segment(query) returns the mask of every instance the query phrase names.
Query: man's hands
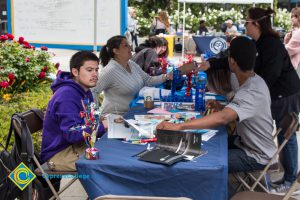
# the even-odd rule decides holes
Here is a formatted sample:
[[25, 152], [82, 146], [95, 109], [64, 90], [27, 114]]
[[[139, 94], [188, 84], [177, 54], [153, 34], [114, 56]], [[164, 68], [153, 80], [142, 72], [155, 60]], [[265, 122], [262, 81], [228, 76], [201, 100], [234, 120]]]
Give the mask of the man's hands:
[[181, 125], [180, 124], [176, 124], [164, 121], [160, 123], [159, 123], [156, 128], [156, 129], [171, 130], [176, 130], [174, 131], [178, 130], [182, 130], [181, 127]]
[[209, 62], [204, 60], [203, 62], [197, 63], [198, 64], [197, 71], [205, 71], [209, 69], [210, 67], [210, 63]]
[[108, 124], [107, 120], [103, 120], [102, 123], [105, 129], [107, 129], [108, 128]]

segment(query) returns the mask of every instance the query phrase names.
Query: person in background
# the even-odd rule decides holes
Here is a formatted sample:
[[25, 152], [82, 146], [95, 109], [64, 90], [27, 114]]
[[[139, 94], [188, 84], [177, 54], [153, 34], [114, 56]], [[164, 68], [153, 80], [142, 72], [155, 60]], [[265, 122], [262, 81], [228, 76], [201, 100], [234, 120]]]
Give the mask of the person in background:
[[[74, 53], [70, 61], [70, 72], [61, 72], [51, 86], [51, 88], [54, 94], [48, 104], [45, 115], [43, 126], [42, 140], [41, 157], [42, 162], [46, 162], [51, 170], [68, 171], [76, 171], [75, 162], [85, 151], [86, 147], [82, 130], [70, 131], [71, 128], [85, 124], [84, 119], [80, 117], [80, 112], [84, 111], [81, 101], [86, 100], [93, 103], [93, 98], [90, 89], [96, 85], [98, 78], [98, 57], [91, 52], [85, 51]], [[107, 126], [106, 120], [99, 127], [97, 135], [98, 138], [104, 133]], [[91, 130], [86, 130], [84, 131], [88, 132]]]
[[198, 30], [199, 33], [196, 35], [207, 35], [205, 34], [209, 31], [208, 30], [205, 24], [205, 20], [200, 20], [200, 22]]
[[160, 72], [159, 74], [158, 70], [160, 65], [158, 59], [159, 55], [163, 50], [163, 42], [161, 38], [156, 36], [153, 36], [149, 38], [148, 43], [150, 47], [142, 49], [142, 50], [135, 54], [133, 56], [131, 60], [133, 61], [140, 66], [143, 70], [145, 72], [150, 75], [157, 75], [162, 73]]
[[[133, 46], [133, 42], [136, 48], [138, 46], [137, 29], [136, 11], [134, 8], [130, 7], [127, 9], [129, 10], [128, 19], [128, 26], [127, 28], [131, 35], [131, 40]], [[133, 47], [132, 49], [134, 49]]]
[[284, 43], [287, 50], [290, 56], [293, 66], [297, 71], [299, 78], [300, 76], [300, 8], [298, 7], [292, 8], [291, 15], [292, 31], [286, 34], [284, 39]]
[[172, 74], [165, 74], [157, 76], [151, 76], [145, 73], [141, 68], [141, 67], [134, 62], [130, 60], [132, 57], [130, 46], [129, 46], [125, 37], [118, 35], [110, 38], [107, 42], [102, 48], [100, 54], [100, 62], [104, 68], [101, 71], [96, 87], [92, 89], [94, 96], [96, 100], [100, 92], [104, 91], [104, 100], [102, 105], [104, 113], [125, 114], [129, 109], [129, 105], [132, 100], [134, 100], [140, 89], [146, 86], [153, 86], [158, 85], [164, 82], [173, 78]]
[[[145, 40], [145, 42], [140, 44], [139, 46], [135, 48], [135, 53], [137, 53], [146, 48], [153, 48], [153, 40], [155, 40], [156, 36], [150, 36], [149, 39]], [[163, 37], [158, 37], [161, 39], [162, 43], [162, 49], [160, 53], [159, 54], [159, 58], [163, 57], [167, 57], [169, 52], [168, 47], [168, 41]]]
[[233, 22], [232, 19], [229, 19], [225, 21], [225, 23], [227, 27], [225, 33], [225, 35], [236, 35], [238, 34], [237, 29], [237, 28], [234, 24], [233, 26]]
[[170, 26], [169, 19], [168, 15], [166, 11], [160, 11], [157, 17], [156, 15], [152, 23], [152, 26], [154, 26], [156, 31], [155, 32], [156, 36], [157, 35], [161, 33], [165, 34], [170, 31]]
[[[257, 50], [257, 56], [254, 71], [264, 79], [270, 91], [271, 97], [271, 106], [272, 116], [278, 125], [286, 114], [292, 112], [299, 114], [300, 108], [300, 80], [292, 64], [287, 51], [284, 45], [280, 40], [279, 34], [273, 30], [271, 23], [271, 19], [274, 12], [271, 8], [265, 9], [254, 7], [248, 10], [248, 15], [245, 24], [246, 30], [246, 34], [252, 38], [255, 42]], [[298, 165], [298, 144], [295, 132], [282, 150], [282, 156], [284, 172], [284, 176], [282, 180], [278, 182], [278, 186], [274, 192], [280, 194], [284, 194], [290, 187], [297, 177]], [[212, 62], [205, 62], [199, 66], [199, 70], [206, 70], [211, 67], [216, 68], [229, 67], [228, 60], [226, 57], [224, 58], [217, 59]], [[278, 136], [278, 141], [280, 145], [284, 139], [283, 131]]]
[[[229, 136], [228, 141], [228, 173], [244, 172], [248, 172], [256, 170], [262, 170], [269, 162], [277, 149], [272, 137], [273, 126], [272, 123], [273, 121], [270, 108], [271, 104], [271, 100], [269, 90], [264, 80], [253, 71], [255, 65], [256, 53], [255, 44], [246, 37], [240, 36], [233, 39], [229, 48], [229, 55], [228, 59], [230, 71], [235, 75], [238, 80], [235, 93], [232, 101], [224, 107], [219, 103], [213, 106], [216, 108], [223, 108], [219, 111], [192, 121], [178, 124], [163, 122], [157, 125], [157, 129], [177, 130], [196, 129], [204, 129], [216, 127], [221, 125], [225, 125], [237, 119], [236, 135]], [[229, 192], [229, 196], [233, 195], [234, 190], [230, 188]]]

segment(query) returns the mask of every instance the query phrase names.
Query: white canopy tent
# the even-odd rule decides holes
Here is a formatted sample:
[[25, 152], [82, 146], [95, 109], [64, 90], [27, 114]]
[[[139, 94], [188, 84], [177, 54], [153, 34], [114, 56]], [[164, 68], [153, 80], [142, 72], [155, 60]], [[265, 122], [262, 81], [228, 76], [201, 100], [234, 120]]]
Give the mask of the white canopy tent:
[[253, 6], [258, 3], [270, 3], [271, 5], [272, 10], [273, 8], [273, 0], [178, 0], [178, 25], [179, 23], [179, 19], [180, 3], [183, 3], [183, 30], [182, 34], [183, 38], [182, 43], [183, 41], [182, 48], [182, 58], [183, 60], [184, 50], [184, 41], [185, 27], [186, 3], [207, 3], [205, 4], [211, 3], [215, 3], [224, 4], [228, 3], [233, 4], [253, 4]]

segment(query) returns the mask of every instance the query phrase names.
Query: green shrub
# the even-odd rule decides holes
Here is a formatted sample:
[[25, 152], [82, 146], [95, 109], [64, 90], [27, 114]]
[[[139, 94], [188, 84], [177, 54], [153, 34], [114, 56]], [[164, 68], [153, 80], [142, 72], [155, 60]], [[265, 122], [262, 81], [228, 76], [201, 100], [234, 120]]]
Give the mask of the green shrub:
[[[37, 108], [41, 109], [45, 112], [48, 102], [52, 96], [52, 92], [50, 89], [50, 83], [43, 83], [29, 91], [18, 94], [12, 96], [9, 102], [0, 100], [0, 140], [1, 144], [5, 144], [7, 133], [8, 135], [10, 124], [10, 120], [13, 113], [19, 112], [23, 112], [32, 108]], [[41, 143], [41, 134], [35, 134], [33, 138], [34, 140], [35, 148], [40, 151]], [[14, 142], [11, 140], [11, 144]]]
[[[239, 20], [245, 20], [247, 14], [247, 10], [253, 5], [239, 5], [231, 4], [224, 6], [221, 4], [189, 4], [189, 6], [186, 10], [186, 25], [185, 29], [190, 30], [195, 33], [199, 26], [200, 19], [206, 20], [206, 25], [220, 31], [220, 26], [228, 17], [232, 18], [235, 23], [239, 23]], [[153, 3], [153, 6], [149, 6], [147, 7], [141, 3], [131, 1], [130, 5], [134, 6], [137, 12], [138, 28], [139, 36], [148, 36], [149, 34], [151, 24], [158, 10], [168, 10], [170, 22], [174, 24], [174, 28], [178, 27], [178, 18], [177, 1], [174, 1], [171, 7], [157, 7], [157, 4]], [[280, 9], [275, 9], [276, 13], [274, 20], [274, 26], [281, 27], [285, 29], [285, 30], [289, 30], [291, 26], [290, 21], [290, 13], [285, 9], [278, 8]], [[179, 23], [182, 23], [183, 16], [182, 3], [181, 8], [179, 14]], [[258, 4], [259, 7], [266, 8], [270, 6], [269, 4]]]

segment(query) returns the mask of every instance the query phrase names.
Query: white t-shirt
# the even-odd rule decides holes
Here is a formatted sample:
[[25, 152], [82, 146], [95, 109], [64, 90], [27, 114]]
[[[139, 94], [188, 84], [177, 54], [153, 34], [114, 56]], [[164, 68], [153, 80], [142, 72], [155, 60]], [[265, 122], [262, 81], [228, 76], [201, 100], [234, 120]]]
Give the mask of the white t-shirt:
[[233, 99], [226, 107], [233, 109], [238, 115], [239, 121], [236, 128], [236, 132], [239, 137], [236, 139], [235, 143], [239, 148], [243, 149], [248, 156], [253, 158], [259, 163], [264, 165], [267, 164], [274, 154], [276, 152], [277, 148], [272, 138], [273, 125], [272, 124], [273, 121], [271, 113], [271, 100], [269, 90], [265, 82], [259, 75], [255, 74], [254, 76], [249, 78], [245, 83], [238, 88]]
[[233, 24], [231, 28], [227, 27], [226, 32], [226, 33], [231, 34], [236, 34], [237, 32], [237, 27], [234, 25]]

